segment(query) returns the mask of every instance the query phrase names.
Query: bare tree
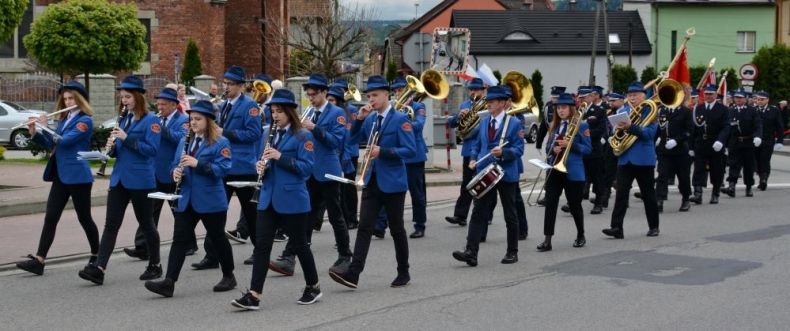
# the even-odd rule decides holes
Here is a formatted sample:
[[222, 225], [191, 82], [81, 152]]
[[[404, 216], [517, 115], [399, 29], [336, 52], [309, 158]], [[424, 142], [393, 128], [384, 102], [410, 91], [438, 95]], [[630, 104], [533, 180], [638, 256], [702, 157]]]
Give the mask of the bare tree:
[[342, 5], [336, 0], [324, 2], [323, 8], [316, 8], [322, 15], [294, 17], [290, 20], [290, 30], [282, 29], [275, 31], [267, 38], [272, 44], [266, 47], [281, 47], [285, 44], [289, 49], [289, 76], [305, 75], [311, 72], [323, 72], [331, 79], [343, 74], [340, 63], [362, 54], [371, 35], [369, 23], [376, 15], [374, 9], [357, 4], [349, 6]]

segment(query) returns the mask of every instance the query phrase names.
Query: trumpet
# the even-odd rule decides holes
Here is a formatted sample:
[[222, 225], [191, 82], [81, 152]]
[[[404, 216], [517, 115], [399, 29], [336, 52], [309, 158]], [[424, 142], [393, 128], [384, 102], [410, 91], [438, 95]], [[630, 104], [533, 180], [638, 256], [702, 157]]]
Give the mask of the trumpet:
[[[251, 198], [250, 202], [257, 204], [259, 202], [260, 190], [262, 185], [262, 181], [265, 174], [267, 163], [268, 165], [268, 159], [264, 157], [265, 151], [271, 147], [275, 136], [274, 133], [277, 129], [277, 121], [273, 121], [273, 123], [270, 127], [266, 145], [265, 146], [261, 155], [260, 159], [263, 163], [263, 168], [258, 175], [257, 184], [255, 187], [255, 191], [252, 198]], [[282, 139], [282, 137], [279, 138]]]
[[[105, 174], [107, 164], [107, 160], [114, 147], [114, 145], [106, 149], [105, 154], [107, 158], [103, 159], [100, 168], [96, 174], [103, 177]], [[128, 114], [128, 106], [124, 105], [122, 110], [114, 125], [113, 130], [117, 129], [119, 127], [120, 123], [124, 117]], [[114, 137], [109, 137], [108, 142], [114, 143], [115, 139]]]
[[315, 108], [312, 105], [303, 111], [303, 112], [300, 118], [300, 122], [304, 122], [307, 119], [312, 117], [315, 112]]
[[357, 87], [353, 84], [348, 84], [348, 89], [345, 93], [344, 96], [344, 100], [346, 101], [353, 100], [356, 102], [360, 102], [361, 100], [361, 94]]
[[[44, 115], [47, 118], [51, 118], [52, 116], [76, 109], [79, 106], [75, 104], [75, 105], [61, 109], [51, 113]], [[23, 122], [11, 128], [10, 131], [12, 131], [29, 125], [37, 122], [37, 119], [33, 119], [35, 120], [31, 120], [24, 122]]]

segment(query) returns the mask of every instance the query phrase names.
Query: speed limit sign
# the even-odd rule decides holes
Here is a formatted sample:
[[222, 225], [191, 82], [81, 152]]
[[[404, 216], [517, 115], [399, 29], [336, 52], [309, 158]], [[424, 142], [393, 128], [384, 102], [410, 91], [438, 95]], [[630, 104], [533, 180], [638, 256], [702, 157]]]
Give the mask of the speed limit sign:
[[756, 66], [753, 64], [749, 63], [741, 66], [739, 71], [739, 75], [741, 79], [746, 80], [755, 80], [758, 74], [758, 70]]

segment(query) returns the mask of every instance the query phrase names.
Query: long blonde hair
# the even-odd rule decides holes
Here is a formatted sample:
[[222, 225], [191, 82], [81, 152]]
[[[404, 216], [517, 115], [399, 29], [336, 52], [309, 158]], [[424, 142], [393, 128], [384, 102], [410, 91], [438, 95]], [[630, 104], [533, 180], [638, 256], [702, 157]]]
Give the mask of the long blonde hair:
[[[136, 90], [123, 90], [132, 94], [135, 101], [134, 109], [130, 109], [131, 113], [134, 114], [136, 118], [141, 118], [146, 115], [147, 111], [145, 96], [140, 92]], [[119, 116], [123, 111], [124, 105], [120, 103], [118, 110]]]
[[[92, 108], [86, 99], [77, 91], [68, 89], [64, 89], [60, 94], [57, 101], [55, 111], [66, 108], [64, 96], [63, 95], [67, 92], [72, 94], [77, 105], [82, 112], [92, 117], [94, 113]], [[69, 113], [65, 112], [60, 115], [60, 120], [65, 119]]]
[[[221, 135], [219, 131], [219, 127], [213, 119], [207, 115], [202, 113], [196, 113], [204, 117], [206, 121], [206, 128], [203, 136], [207, 145], [211, 145], [217, 141]], [[189, 132], [195, 132], [191, 127]], [[191, 118], [191, 112], [188, 116]], [[189, 122], [191, 119], [188, 119], [188, 124]]]

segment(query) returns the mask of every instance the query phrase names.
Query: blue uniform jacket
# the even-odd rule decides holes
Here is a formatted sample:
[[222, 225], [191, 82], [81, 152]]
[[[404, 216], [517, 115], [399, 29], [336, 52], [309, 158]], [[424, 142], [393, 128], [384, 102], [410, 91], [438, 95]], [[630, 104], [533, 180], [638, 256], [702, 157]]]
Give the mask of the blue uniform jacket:
[[[256, 174], [255, 164], [259, 157], [262, 146], [259, 142], [261, 139], [262, 128], [261, 123], [260, 111], [256, 102], [246, 95], [241, 95], [232, 107], [224, 123], [222, 123], [223, 129], [223, 136], [227, 138], [230, 142], [233, 153], [232, 169], [226, 174], [231, 175], [252, 175]], [[225, 104], [224, 103], [218, 108], [223, 109]]]
[[65, 126], [65, 119], [60, 121], [56, 131], [62, 138], [56, 143], [50, 134], [39, 130], [32, 138], [36, 142], [49, 150], [57, 148], [48, 161], [45, 169], [43, 179], [46, 181], [53, 181], [52, 172], [53, 163], [56, 162], [58, 177], [63, 184], [77, 184], [92, 183], [94, 180], [87, 161], [77, 159], [77, 152], [90, 150], [90, 143], [93, 125], [91, 116], [80, 112]]
[[[391, 108], [382, 122], [382, 128], [378, 130], [380, 151], [379, 155], [369, 166], [373, 168], [369, 175], [365, 177], [365, 186], [369, 183], [370, 177], [375, 173], [379, 189], [385, 193], [395, 193], [406, 192], [408, 188], [404, 159], [415, 156], [416, 150], [412, 126], [407, 116]], [[357, 119], [351, 129], [352, 138], [367, 141], [373, 129], [378, 114], [373, 112], [363, 120]]]
[[[656, 166], [655, 139], [658, 129], [658, 125], [655, 121], [644, 128], [638, 125], [632, 125], [627, 132], [638, 137], [638, 138], [631, 147], [627, 149], [624, 153], [619, 156], [618, 161], [618, 166], [629, 164], [640, 166]], [[618, 113], [629, 112], [630, 114], [631, 108], [627, 105], [618, 110]]]
[[[180, 192], [182, 196], [178, 201], [175, 212], [184, 212], [189, 204], [197, 213], [213, 213], [226, 211], [228, 206], [223, 179], [232, 166], [231, 151], [231, 145], [227, 139], [221, 136], [214, 144], [201, 143], [195, 156], [198, 161], [196, 168], [185, 167], [180, 186]], [[181, 153], [179, 152], [172, 161], [170, 169], [175, 169], [179, 164]], [[178, 150], [183, 152], [185, 139], [178, 144]]]
[[120, 182], [126, 189], [143, 190], [151, 190], [156, 187], [155, 176], [155, 161], [161, 138], [161, 129], [160, 120], [156, 115], [147, 112], [139, 121], [135, 121], [130, 125], [126, 125], [134, 118], [131, 112], [123, 117], [119, 123], [121, 128], [126, 128], [127, 136], [126, 140], [116, 139], [114, 147], [111, 152], [116, 158], [110, 181], [110, 187], [116, 187]]
[[414, 157], [405, 159], [405, 163], [418, 163], [427, 161], [427, 157], [428, 149], [422, 132], [426, 121], [426, 113], [425, 104], [418, 102], [412, 102], [411, 105], [415, 114], [415, 120], [411, 122], [415, 138], [416, 154]]
[[346, 130], [346, 113], [340, 108], [327, 102], [312, 132], [315, 148], [315, 166], [312, 167], [313, 175], [317, 181], [322, 182], [330, 181], [323, 175], [330, 174], [337, 176], [342, 176], [341, 164], [339, 155], [343, 147]]
[[[293, 214], [306, 213], [310, 211], [310, 201], [306, 183], [312, 173], [314, 162], [314, 150], [315, 146], [312, 135], [308, 130], [303, 129], [295, 134], [289, 129], [281, 139], [276, 150], [281, 152], [280, 160], [269, 160], [260, 193], [257, 209], [262, 211], [272, 206], [276, 212], [283, 214]], [[269, 136], [267, 132], [264, 136]]]
[[352, 105], [348, 104], [347, 103], [345, 112], [346, 114], [346, 123], [345, 127], [346, 129], [344, 137], [343, 148], [341, 156], [341, 165], [343, 173], [347, 174], [355, 172], [356, 166], [351, 159], [359, 156], [359, 141], [356, 139], [352, 139], [350, 131], [352, 125], [355, 120], [358, 113], [358, 109]]
[[[473, 151], [472, 145], [477, 142], [479, 131], [479, 125], [471, 130], [467, 137], [463, 139], [463, 143], [461, 151], [461, 155], [464, 157], [474, 156]], [[458, 118], [460, 112], [452, 115], [448, 118], [448, 123], [451, 128], [458, 128]], [[461, 104], [460, 109], [470, 109], [472, 105], [471, 100], [466, 100]]]
[[187, 115], [176, 111], [172, 118], [167, 122], [165, 127], [162, 127], [160, 144], [156, 156], [155, 161], [156, 173], [156, 182], [168, 184], [173, 183], [171, 172], [171, 166], [173, 155], [181, 155], [183, 150], [177, 150], [178, 145], [187, 133], [189, 124]]
[[[573, 141], [572, 147], [567, 159], [566, 167], [568, 171], [566, 175], [568, 180], [573, 181], [586, 181], [583, 157], [591, 153], [592, 149], [591, 133], [589, 129], [589, 125], [586, 121], [582, 121]], [[553, 165], [556, 161], [557, 156], [553, 152], [554, 141], [556, 140], [560, 127], [558, 126], [554, 132], [550, 133], [548, 141], [549, 143], [546, 147], [546, 152], [549, 157], [549, 164]]]
[[[493, 141], [489, 141], [486, 134], [479, 134], [477, 141], [473, 144], [473, 153], [472, 160], [478, 160], [487, 154], [495, 147], [499, 145], [500, 137], [502, 136], [507, 117], [511, 117], [505, 132], [505, 140], [509, 143], [502, 148], [503, 152], [501, 157], [497, 158], [490, 156], [476, 164], [476, 172], [480, 172], [488, 165], [494, 162], [498, 163], [503, 169], [505, 174], [502, 180], [506, 182], [518, 182], [519, 178], [518, 163], [520, 164], [524, 149], [524, 142], [523, 135], [520, 122], [516, 117], [510, 116], [506, 116], [504, 121], [496, 131], [495, 138]], [[481, 119], [479, 128], [487, 128], [490, 122], [491, 116]]]

